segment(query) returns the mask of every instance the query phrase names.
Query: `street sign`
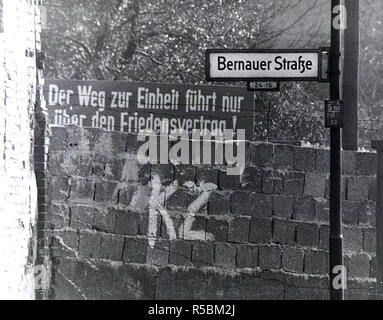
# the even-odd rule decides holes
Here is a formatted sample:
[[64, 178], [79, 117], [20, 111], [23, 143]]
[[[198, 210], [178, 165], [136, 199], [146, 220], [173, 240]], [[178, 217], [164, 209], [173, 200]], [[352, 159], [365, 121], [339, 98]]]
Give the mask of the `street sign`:
[[291, 81], [316, 81], [321, 82], [326, 80], [322, 78], [322, 49], [297, 49], [275, 50], [246, 50], [215, 49], [206, 51], [206, 77], [208, 81]]
[[278, 82], [265, 82], [260, 81], [256, 82], [248, 82], [248, 91], [279, 91], [280, 89], [280, 83]]
[[341, 101], [327, 101], [329, 100], [325, 101], [325, 127], [328, 128], [342, 128], [343, 126], [343, 102]]

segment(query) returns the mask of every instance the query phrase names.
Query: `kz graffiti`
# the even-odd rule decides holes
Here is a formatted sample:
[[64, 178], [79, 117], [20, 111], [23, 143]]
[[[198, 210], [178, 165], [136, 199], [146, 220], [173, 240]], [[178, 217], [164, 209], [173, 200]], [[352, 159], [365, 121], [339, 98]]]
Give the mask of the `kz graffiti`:
[[199, 191], [200, 193], [199, 197], [189, 205], [185, 214], [184, 224], [176, 231], [173, 221], [164, 204], [177, 190], [180, 186], [177, 180], [170, 186], [165, 188], [165, 191], [161, 192], [162, 187], [160, 177], [157, 175], [152, 178], [152, 193], [149, 205], [149, 226], [148, 231], [149, 245], [153, 248], [155, 245], [158, 226], [158, 216], [161, 216], [166, 226], [166, 230], [170, 240], [174, 240], [177, 239], [177, 231], [179, 236], [183, 232], [185, 240], [197, 240], [195, 241], [207, 240], [214, 241], [214, 236], [211, 234], [203, 232], [205, 231], [192, 230], [193, 224], [195, 221], [195, 215], [201, 208], [207, 204], [212, 191], [217, 189], [216, 185], [209, 183], [203, 183], [199, 186], [197, 186], [192, 182], [188, 182], [184, 184], [185, 187]]

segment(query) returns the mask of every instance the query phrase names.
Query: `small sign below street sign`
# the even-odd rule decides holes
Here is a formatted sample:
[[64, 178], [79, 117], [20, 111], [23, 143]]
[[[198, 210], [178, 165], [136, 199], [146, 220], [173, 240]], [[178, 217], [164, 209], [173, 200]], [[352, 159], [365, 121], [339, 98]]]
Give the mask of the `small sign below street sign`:
[[343, 101], [327, 101], [329, 100], [325, 101], [325, 127], [328, 128], [342, 128], [343, 126]]
[[279, 91], [280, 89], [280, 83], [278, 82], [263, 82], [257, 81], [259, 82], [248, 82], [248, 91]]
[[307, 49], [266, 50], [238, 50], [223, 49], [219, 50], [206, 50], [206, 76], [208, 81], [317, 81], [321, 82], [322, 70], [322, 49], [311, 50]]

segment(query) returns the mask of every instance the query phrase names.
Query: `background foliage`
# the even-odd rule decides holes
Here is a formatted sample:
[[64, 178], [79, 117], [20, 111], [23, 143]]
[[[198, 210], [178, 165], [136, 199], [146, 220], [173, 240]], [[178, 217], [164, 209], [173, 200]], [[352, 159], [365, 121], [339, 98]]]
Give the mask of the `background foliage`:
[[[70, 79], [122, 80], [198, 84], [205, 84], [204, 53], [206, 48], [315, 48], [329, 45], [330, 33], [329, 23], [330, 0], [212, 0], [46, 0], [47, 26], [43, 34], [43, 45], [47, 55], [47, 78]], [[327, 144], [328, 136], [323, 124], [323, 100], [328, 97], [328, 86], [309, 83], [283, 83], [281, 93], [257, 95], [257, 118], [255, 138], [260, 139], [304, 141], [312, 143]], [[382, 3], [372, 0], [361, 0], [363, 8], [361, 98], [362, 119], [380, 120], [380, 103], [383, 93], [380, 89], [382, 64], [381, 59], [383, 44], [378, 39], [383, 36], [381, 22]], [[370, 128], [372, 121], [361, 122], [361, 127]], [[363, 142], [369, 137], [365, 133], [377, 132], [363, 129]]]

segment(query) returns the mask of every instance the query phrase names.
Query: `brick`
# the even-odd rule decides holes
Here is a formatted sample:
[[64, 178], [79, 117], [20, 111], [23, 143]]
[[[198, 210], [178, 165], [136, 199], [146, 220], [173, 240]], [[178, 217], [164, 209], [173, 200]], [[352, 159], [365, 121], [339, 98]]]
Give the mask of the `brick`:
[[285, 174], [284, 185], [284, 193], [288, 195], [297, 196], [302, 196], [304, 192], [305, 174], [296, 172], [290, 172]]
[[319, 238], [319, 249], [325, 250], [329, 250], [329, 245], [330, 229], [328, 225], [321, 225], [319, 233], [320, 233]]
[[232, 194], [231, 201], [231, 209], [233, 214], [239, 216], [252, 216], [253, 212], [253, 194], [249, 192], [244, 192], [240, 191], [242, 192], [235, 192]]
[[194, 242], [192, 246], [192, 259], [193, 265], [198, 266], [213, 266], [214, 264], [214, 254], [215, 250], [214, 245], [210, 242]]
[[295, 151], [295, 147], [287, 145], [275, 145], [274, 152], [274, 167], [280, 169], [292, 169], [294, 166]]
[[149, 214], [147, 213], [145, 214], [139, 214], [138, 219], [138, 235], [142, 236], [146, 236], [154, 238], [160, 238], [162, 229], [161, 226], [161, 221], [162, 219], [160, 214], [157, 214], [156, 218], [157, 222], [156, 234], [149, 234], [149, 230], [148, 226], [149, 222]]
[[197, 182], [198, 184], [205, 183], [211, 183], [218, 186], [218, 172], [216, 169], [209, 167], [203, 166], [205, 167], [198, 167], [197, 169], [196, 176]]
[[189, 198], [189, 191], [185, 189], [181, 188], [179, 188], [175, 193], [168, 198], [166, 202], [166, 206], [168, 209], [175, 210], [186, 210], [188, 206]]
[[130, 206], [137, 188], [137, 186], [128, 186], [124, 188], [119, 190], [118, 193], [118, 204], [120, 204], [126, 206]]
[[284, 174], [280, 172], [271, 170], [265, 170], [263, 174], [262, 194], [272, 194], [279, 195], [284, 193]]
[[360, 203], [359, 210], [359, 224], [361, 225], [365, 225], [373, 227], [377, 226], [376, 225], [376, 207], [375, 202], [367, 201], [365, 202]]
[[[143, 185], [147, 185], [150, 183], [151, 179], [151, 166], [149, 165], [139, 165], [138, 170], [138, 178], [137, 183], [139, 183]], [[125, 181], [126, 183], [126, 178]]]
[[89, 133], [88, 129], [86, 129], [78, 127], [73, 127], [69, 128], [67, 132], [68, 132], [67, 147], [69, 152], [77, 152], [81, 150], [83, 150], [90, 151], [88, 145], [89, 137]]
[[61, 165], [63, 168], [66, 175], [71, 176], [76, 176], [86, 178], [90, 176], [92, 172], [93, 157], [91, 155], [83, 153], [81, 154], [76, 154], [78, 153], [70, 154], [70, 153], [64, 155], [63, 163]]
[[269, 144], [265, 144], [261, 143], [263, 144], [251, 144], [250, 146], [251, 160], [253, 164], [257, 167], [269, 167], [273, 166], [274, 146], [275, 145]]
[[239, 268], [249, 268], [254, 269], [258, 267], [258, 261], [259, 251], [258, 247], [249, 245], [241, 245], [237, 247], [237, 251], [236, 266]]
[[164, 240], [157, 240], [154, 247], [153, 248], [149, 247], [147, 249], [147, 258], [146, 260], [147, 264], [151, 265], [160, 266], [167, 266], [169, 262], [169, 258], [170, 248], [169, 242]]
[[353, 175], [355, 174], [356, 164], [356, 153], [352, 151], [343, 151], [342, 154], [342, 174], [345, 175]]
[[[121, 181], [126, 179], [126, 182], [135, 182], [138, 180], [137, 171], [138, 163], [137, 159], [132, 160], [130, 159], [126, 159], [116, 158], [118, 159], [109, 160], [106, 164], [105, 173], [105, 177], [110, 180], [117, 181]], [[126, 173], [128, 169], [129, 173]]]
[[192, 249], [192, 247], [191, 242], [189, 242], [181, 240], [175, 240], [177, 241], [172, 241], [170, 245], [170, 264], [176, 265], [179, 266], [187, 266], [191, 265]]
[[174, 181], [175, 180], [174, 176], [174, 172], [175, 170], [173, 165], [169, 164], [170, 165], [153, 165], [151, 171], [151, 178], [152, 180], [154, 176], [159, 176], [160, 178], [161, 183], [163, 186], [167, 186], [171, 185]]
[[[184, 238], [184, 217], [180, 215], [172, 215], [171, 218], [173, 225], [175, 231], [179, 238]], [[170, 240], [170, 238], [167, 224], [166, 223], [165, 219], [162, 218], [161, 229], [161, 238]], [[204, 227], [203, 227], [202, 231], [205, 232], [206, 226], [206, 220], [207, 219], [203, 218]], [[199, 227], [198, 226], [195, 220], [192, 226], [193, 231], [195, 227]], [[197, 216], [196, 218], [197, 222], [199, 222]]]
[[294, 219], [300, 221], [310, 221], [310, 222], [314, 220], [315, 212], [315, 200], [311, 197], [303, 197], [301, 198], [296, 198], [294, 204]]
[[327, 175], [322, 174], [318, 173], [308, 172], [310, 173], [306, 173], [305, 182], [304, 193], [305, 195], [314, 196], [320, 198], [324, 198], [326, 189]]
[[105, 173], [107, 158], [106, 156], [96, 155], [93, 157], [92, 168], [92, 174], [96, 176], [103, 177], [105, 176]]
[[360, 152], [356, 153], [356, 160], [355, 173], [356, 175], [373, 176], [377, 174], [377, 155], [374, 153], [365, 153]]
[[133, 153], [133, 154], [137, 153], [138, 148], [139, 144], [137, 140], [137, 136], [134, 134], [126, 134], [125, 132], [126, 142], [126, 152], [129, 153]]
[[67, 178], [63, 178], [53, 177], [52, 180], [52, 200], [60, 201], [63, 200], [67, 199], [69, 195], [69, 185], [68, 180]]
[[347, 226], [343, 228], [344, 244], [344, 250], [347, 252], [361, 252], [363, 249], [363, 229], [354, 227], [347, 227]]
[[348, 200], [354, 201], [358, 201], [369, 200], [369, 192], [370, 178], [357, 176], [359, 177], [349, 177], [348, 180], [347, 188]]
[[67, 150], [67, 140], [68, 136], [67, 129], [64, 127], [52, 127], [52, 134], [50, 144], [50, 152], [65, 151]]
[[263, 171], [262, 180], [262, 188], [261, 193], [266, 194], [273, 194], [274, 192], [274, 170], [270, 169], [271, 170], [265, 170]]
[[65, 256], [68, 257], [75, 257], [78, 249], [78, 233], [75, 231], [67, 230], [65, 231], [55, 231], [52, 238], [52, 255], [55, 257]]
[[[209, 194], [209, 199], [201, 203], [200, 201], [201, 197], [201, 192], [195, 189], [188, 189], [188, 204], [187, 202], [188, 207], [188, 211], [189, 211], [189, 207], [193, 205], [198, 204], [198, 205], [199, 206], [195, 207], [197, 211], [196, 210], [195, 214], [207, 215], [208, 213], [208, 207], [211, 194], [210, 196]], [[229, 215], [230, 213], [230, 195], [231, 194], [227, 193], [228, 199], [227, 207], [228, 213]], [[215, 191], [210, 191], [213, 192]]]
[[372, 177], [370, 180], [369, 191], [369, 200], [372, 201], [376, 201], [377, 199], [377, 182], [376, 177]]
[[74, 205], [71, 209], [71, 227], [75, 229], [92, 229], [93, 225], [94, 213], [94, 208], [90, 206], [88, 206]]
[[206, 231], [214, 236], [214, 240], [217, 242], [227, 242], [228, 240], [228, 232], [229, 226], [227, 221], [223, 220], [212, 219], [208, 219], [207, 222], [207, 227]]
[[311, 172], [315, 170], [315, 166], [316, 150], [311, 148], [296, 148], [294, 163], [294, 166], [295, 170], [302, 172]]
[[210, 196], [208, 204], [208, 211], [209, 215], [213, 215], [217, 216], [222, 215], [228, 215], [231, 213], [230, 210], [230, 205], [231, 197], [230, 193], [214, 192], [210, 195]]
[[65, 227], [69, 226], [70, 217], [69, 214], [69, 209], [67, 206], [60, 204], [52, 204], [51, 211], [52, 214], [51, 219], [51, 225], [53, 229], [61, 229]]
[[114, 182], [101, 182], [96, 184], [95, 193], [95, 201], [105, 203], [105, 202], [112, 203], [117, 203], [118, 187], [118, 183]]
[[377, 290], [375, 282], [369, 281], [369, 279], [350, 279], [348, 282], [348, 290], [346, 290], [345, 300], [346, 299], [352, 301], [370, 301], [380, 299], [380, 298], [381, 297], [376, 294]]
[[115, 231], [116, 221], [116, 210], [104, 210], [96, 208], [94, 210], [94, 219], [93, 226], [95, 229], [103, 232], [112, 233]]
[[329, 201], [324, 199], [316, 199], [314, 200], [315, 206], [315, 220], [319, 222], [326, 223], [328, 224], [329, 223], [330, 215], [330, 208]]
[[252, 218], [251, 222], [250, 231], [250, 242], [255, 243], [271, 243], [272, 237], [272, 220], [270, 219]]
[[108, 211], [111, 212], [116, 215], [116, 224], [115, 233], [120, 235], [124, 235], [133, 236], [137, 235], [138, 231], [139, 216], [138, 214], [128, 210], [117, 210], [109, 207]]
[[292, 245], [295, 243], [296, 229], [296, 225], [294, 222], [290, 221], [276, 219], [275, 221], [274, 219], [273, 234], [273, 239], [274, 243], [285, 245]]
[[370, 267], [371, 269], [370, 261], [370, 257], [366, 254], [361, 254], [363, 253], [359, 254], [356, 254], [350, 257], [349, 267], [348, 272], [348, 276], [352, 278], [369, 278], [370, 276]]
[[264, 246], [259, 248], [259, 267], [263, 270], [280, 270], [281, 268], [281, 260], [282, 252], [281, 248], [274, 246]]
[[70, 199], [81, 200], [89, 200], [93, 201], [94, 195], [94, 182], [90, 180], [81, 180], [73, 179], [71, 185]]
[[263, 171], [257, 168], [253, 167], [246, 167], [242, 178], [241, 185], [241, 190], [244, 190], [254, 192], [258, 192], [258, 193], [262, 192], [263, 178]]
[[240, 176], [230, 176], [226, 174], [227, 173], [223, 171], [219, 171], [218, 174], [218, 181], [219, 189], [222, 190], [239, 190], [240, 188]]
[[308, 274], [319, 275], [323, 275], [328, 274], [329, 267], [328, 266], [328, 253], [324, 251], [307, 251], [305, 254], [305, 265], [304, 272]]
[[329, 150], [321, 149], [317, 149], [316, 151], [315, 170], [318, 172], [325, 173], [329, 173], [330, 171], [330, 154]]
[[258, 217], [267, 218], [272, 217], [273, 209], [273, 197], [268, 195], [258, 194], [253, 194], [253, 204], [254, 208], [252, 212], [252, 216], [255, 217], [260, 218]]
[[343, 223], [347, 225], [358, 225], [359, 215], [359, 204], [358, 202], [348, 201], [343, 201], [342, 205]]
[[[97, 129], [95, 130], [87, 129], [89, 133], [90, 151], [95, 151], [101, 154], [109, 155], [112, 154], [120, 154], [126, 152], [127, 144], [127, 135], [124, 133], [112, 132], [102, 131]], [[108, 142], [106, 146], [105, 142]]]
[[250, 218], [246, 217], [238, 217], [229, 222], [229, 228], [228, 241], [234, 243], [248, 243], [249, 241], [250, 225]]
[[318, 225], [316, 224], [302, 223], [298, 223], [297, 226], [297, 244], [301, 246], [310, 247], [316, 247], [318, 246], [319, 238], [319, 234]]
[[134, 185], [136, 186], [131, 186], [123, 189], [119, 191], [118, 196], [118, 200], [119, 204], [129, 207], [136, 212], [143, 213], [147, 213], [149, 208], [149, 202], [151, 197], [152, 191], [151, 187], [147, 186], [139, 185]]
[[376, 253], [377, 249], [377, 233], [375, 228], [367, 228], [369, 229], [364, 229], [364, 242], [363, 240], [364, 245], [363, 248], [365, 253]]
[[225, 243], [219, 243], [215, 245], [215, 264], [220, 267], [227, 268], [235, 268], [236, 260], [236, 249], [233, 245]]
[[275, 217], [291, 219], [293, 217], [294, 203], [294, 198], [289, 196], [276, 196], [274, 197], [273, 198], [273, 214]]
[[191, 182], [195, 183], [196, 181], [196, 168], [193, 166], [186, 166], [180, 165], [182, 166], [176, 166], [175, 169], [175, 180], [177, 180], [181, 186], [183, 185], [187, 182]]
[[101, 235], [95, 232], [89, 232], [85, 231], [80, 233], [79, 252], [81, 257], [85, 258], [89, 258], [98, 259], [100, 258], [101, 236]]
[[370, 278], [376, 279], [377, 277], [377, 260], [375, 256], [373, 256], [370, 263], [371, 264], [370, 273]]
[[283, 269], [287, 272], [296, 273], [300, 274], [303, 273], [304, 259], [304, 254], [303, 250], [292, 247], [285, 247], [283, 248], [282, 259], [282, 263]]
[[122, 260], [122, 256], [124, 245], [124, 238], [120, 236], [112, 235], [108, 235], [104, 234], [101, 238], [100, 254], [100, 258], [109, 260], [114, 261], [120, 261]]
[[64, 162], [65, 154], [61, 152], [57, 153], [54, 153], [50, 155], [50, 157], [49, 161], [51, 174], [54, 176], [65, 176], [65, 171], [62, 165]]
[[146, 260], [148, 243], [148, 240], [144, 239], [134, 238], [125, 238], [125, 241], [123, 255], [123, 261], [128, 263], [132, 263], [145, 264]]
[[127, 140], [127, 135], [124, 133], [113, 132], [112, 137], [112, 149], [114, 154], [123, 153], [125, 153], [127, 149], [127, 144], [128, 138]]
[[[183, 233], [182, 235], [180, 230], [180, 236], [183, 236], [185, 240], [195, 240], [195, 236], [194, 233], [197, 232], [203, 236], [204, 234], [206, 239], [207, 221], [207, 220], [204, 216], [200, 216], [196, 215], [197, 216], [193, 216], [190, 220], [186, 221], [186, 217], [185, 219], [186, 225], [184, 222], [184, 226]], [[209, 234], [210, 238], [213, 235]], [[190, 223], [189, 227], [187, 224], [189, 224]]]

